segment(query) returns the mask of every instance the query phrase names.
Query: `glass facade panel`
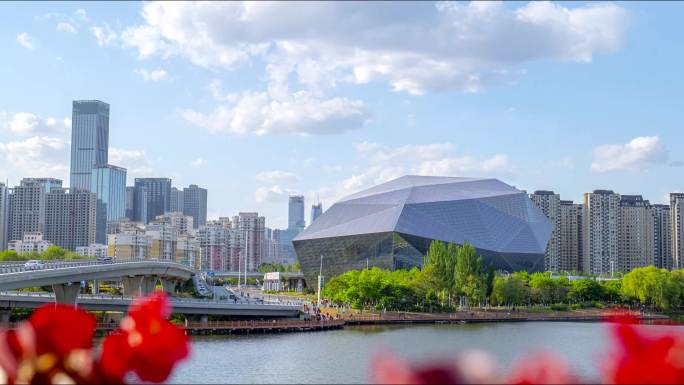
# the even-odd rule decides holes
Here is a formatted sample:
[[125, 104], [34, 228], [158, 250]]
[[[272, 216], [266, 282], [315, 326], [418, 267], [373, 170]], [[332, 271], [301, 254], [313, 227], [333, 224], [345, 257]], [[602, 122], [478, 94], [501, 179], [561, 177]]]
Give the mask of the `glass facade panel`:
[[90, 190], [91, 186], [92, 169], [95, 165], [108, 163], [109, 114], [109, 104], [95, 100], [73, 101], [72, 118], [71, 157], [71, 169], [70, 189]]

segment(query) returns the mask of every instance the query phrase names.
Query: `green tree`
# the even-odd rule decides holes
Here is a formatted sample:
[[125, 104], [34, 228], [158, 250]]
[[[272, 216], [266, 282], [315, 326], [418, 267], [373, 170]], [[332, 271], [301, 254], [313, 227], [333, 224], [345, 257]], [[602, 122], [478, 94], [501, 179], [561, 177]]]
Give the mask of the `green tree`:
[[482, 257], [477, 255], [475, 247], [465, 242], [462, 247], [457, 247], [456, 252], [456, 263], [454, 271], [454, 291], [456, 295], [463, 296], [469, 299], [470, 303], [475, 303], [481, 300], [485, 299], [486, 291], [486, 286], [482, 266]]
[[573, 302], [598, 301], [602, 300], [604, 295], [603, 288], [597, 281], [587, 278], [572, 281], [572, 285], [567, 297]]
[[493, 288], [491, 298], [492, 302], [497, 305], [522, 305], [528, 302], [529, 290], [519, 275], [510, 275], [505, 277], [499, 276], [494, 279]]

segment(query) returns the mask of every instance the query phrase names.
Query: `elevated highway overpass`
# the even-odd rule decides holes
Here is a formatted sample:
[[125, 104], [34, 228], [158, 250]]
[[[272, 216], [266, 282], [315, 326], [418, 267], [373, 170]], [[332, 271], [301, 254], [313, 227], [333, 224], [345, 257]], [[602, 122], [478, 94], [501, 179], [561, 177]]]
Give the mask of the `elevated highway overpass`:
[[[265, 304], [243, 303], [233, 303], [226, 301], [217, 301], [170, 298], [173, 313], [188, 315], [217, 315], [261, 318], [259, 317], [270, 318], [276, 317], [291, 318], [298, 317], [301, 307], [294, 304], [290, 305], [263, 303]], [[5, 292], [0, 294], [0, 308], [35, 308], [47, 303], [54, 303], [56, 297], [49, 293], [35, 293]], [[77, 306], [82, 309], [94, 311], [103, 311], [126, 312], [134, 298], [80, 295], [77, 300]]]
[[157, 283], [161, 283], [163, 289], [168, 292], [172, 292], [177, 283], [189, 280], [195, 273], [193, 268], [186, 265], [168, 261], [141, 260], [137, 261], [100, 262], [96, 261], [60, 261], [48, 262], [35, 266], [29, 267], [23, 263], [0, 264], [0, 291], [14, 290], [24, 288], [44, 286], [52, 286], [58, 302], [74, 304], [80, 289], [80, 282], [94, 280], [119, 280], [123, 282], [124, 295], [132, 297], [146, 295], [153, 291]]

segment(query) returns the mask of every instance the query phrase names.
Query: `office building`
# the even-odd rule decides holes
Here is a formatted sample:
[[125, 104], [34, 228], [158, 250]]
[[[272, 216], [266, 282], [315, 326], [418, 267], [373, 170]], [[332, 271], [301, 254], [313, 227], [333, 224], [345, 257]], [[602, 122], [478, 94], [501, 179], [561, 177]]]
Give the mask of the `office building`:
[[389, 269], [408, 269], [422, 266], [424, 256], [433, 240], [462, 244], [466, 242], [474, 246], [482, 257], [485, 266], [491, 265], [496, 269], [511, 272], [524, 270], [533, 272], [543, 270], [546, 247], [551, 235], [552, 225], [525, 193], [496, 179], [414, 176], [405, 176], [357, 193], [338, 201], [294, 239], [294, 247], [307, 282], [317, 282], [322, 258], [323, 276], [328, 279], [350, 270], [377, 267]]
[[183, 203], [183, 208], [182, 212], [186, 215], [192, 216], [194, 220], [194, 227], [195, 229], [202, 225], [206, 224], [207, 214], [207, 190], [196, 185], [191, 185], [188, 187], [183, 189], [182, 197]]
[[651, 213], [653, 217], [654, 251], [654, 265], [659, 268], [672, 269], [674, 264], [673, 262], [672, 245], [673, 240], [672, 233], [672, 225], [670, 207], [670, 205], [656, 204], [651, 206]]
[[79, 100], [73, 102], [72, 114], [70, 187], [72, 191], [79, 190], [91, 190], [92, 168], [96, 165], [108, 164], [109, 124], [109, 104], [95, 100]]
[[133, 222], [145, 223], [147, 214], [147, 192], [145, 186], [128, 186], [126, 189], [126, 218]]
[[9, 188], [4, 184], [0, 182], [0, 252], [6, 250], [8, 241], [9, 229], [10, 203], [9, 198], [10, 200]]
[[617, 271], [618, 267], [620, 220], [620, 195], [610, 190], [594, 190], [594, 193], [584, 193], [583, 211], [583, 272], [590, 274], [612, 274]]
[[102, 244], [106, 244], [106, 228], [107, 222], [119, 220], [126, 216], [126, 169], [111, 165], [96, 165], [92, 170], [90, 191], [96, 194], [97, 200], [97, 215], [96, 242]]
[[311, 223], [317, 219], [323, 212], [322, 203], [320, 202], [311, 206]]
[[73, 251], [78, 247], [88, 246], [95, 243], [96, 231], [97, 198], [95, 193], [85, 190], [53, 189], [46, 195], [45, 212], [45, 239], [60, 247]]
[[645, 200], [639, 195], [621, 195], [620, 200], [620, 228], [618, 240], [618, 269], [622, 272], [628, 272], [636, 268], [648, 266], [654, 264], [654, 220], [649, 202]]
[[577, 272], [581, 271], [582, 261], [582, 224], [583, 206], [580, 204], [576, 204], [571, 201], [560, 200], [561, 213], [560, 228], [559, 236], [560, 240], [559, 267], [559, 272]]
[[680, 269], [684, 268], [684, 193], [670, 193], [670, 210], [672, 230], [671, 232], [672, 240], [673, 269]]
[[[141, 201], [144, 197], [146, 204], [146, 212], [142, 222], [149, 223], [158, 216], [168, 212], [170, 208], [171, 188], [171, 179], [165, 178], [135, 178], [135, 188], [138, 189], [138, 194], [136, 194], [137, 201]], [[136, 211], [142, 211], [140, 202]]]
[[304, 197], [300, 195], [289, 196], [288, 209], [288, 230], [293, 230], [297, 234], [304, 230], [305, 226], [304, 213]]
[[171, 190], [170, 207], [169, 211], [174, 212], [183, 212], [184, 207], [183, 194], [183, 190], [179, 190], [175, 187], [172, 187]]
[[556, 194], [552, 191], [547, 191], [539, 190], [529, 195], [530, 199], [536, 204], [552, 224], [552, 228], [551, 237], [547, 246], [545, 254], [545, 270], [556, 272], [560, 271], [560, 252], [561, 244], [560, 231], [561, 221], [561, 206], [560, 195]]
[[41, 253], [46, 251], [53, 244], [43, 239], [42, 233], [38, 232], [25, 232], [21, 240], [13, 240], [9, 242], [8, 246], [8, 250], [12, 250], [20, 254], [26, 253], [33, 252]]

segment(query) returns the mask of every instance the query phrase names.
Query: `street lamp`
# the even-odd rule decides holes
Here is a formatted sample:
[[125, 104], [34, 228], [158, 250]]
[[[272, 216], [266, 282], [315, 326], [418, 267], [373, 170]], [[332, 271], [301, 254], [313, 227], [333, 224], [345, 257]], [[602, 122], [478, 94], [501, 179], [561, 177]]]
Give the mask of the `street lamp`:
[[318, 278], [317, 302], [317, 305], [320, 309], [321, 301], [321, 291], [323, 284], [324, 277], [323, 277], [322, 273], [323, 259], [323, 255], [321, 255], [320, 258], [320, 266]]

